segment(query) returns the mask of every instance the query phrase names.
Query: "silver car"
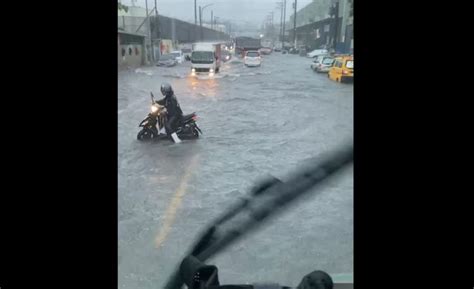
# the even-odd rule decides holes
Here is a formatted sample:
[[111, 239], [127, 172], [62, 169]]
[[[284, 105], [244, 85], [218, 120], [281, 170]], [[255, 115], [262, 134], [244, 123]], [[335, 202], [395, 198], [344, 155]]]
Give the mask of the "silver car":
[[157, 62], [157, 66], [162, 66], [169, 67], [174, 66], [178, 63], [177, 62], [174, 55], [170, 54], [163, 54], [162, 56], [161, 54], [159, 61]]
[[330, 68], [332, 65], [334, 61], [334, 58], [329, 56], [325, 56], [318, 60], [316, 60], [311, 64], [311, 68], [315, 71], [319, 73], [323, 72], [325, 73], [329, 72]]

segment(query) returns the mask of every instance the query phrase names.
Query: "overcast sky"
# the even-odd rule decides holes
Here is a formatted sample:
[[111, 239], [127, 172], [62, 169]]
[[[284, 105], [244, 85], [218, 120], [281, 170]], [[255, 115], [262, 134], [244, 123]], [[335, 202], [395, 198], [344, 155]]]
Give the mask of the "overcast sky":
[[[236, 1], [226, 0], [197, 0], [197, 7], [213, 3], [214, 4], [204, 10], [203, 20], [210, 21], [211, 14], [211, 10], [213, 10], [214, 15], [223, 19], [230, 20], [236, 23], [241, 24], [248, 22], [254, 23], [256, 25], [261, 25], [268, 14], [274, 11], [274, 23], [279, 23], [280, 19], [280, 10], [276, 9], [278, 2], [283, 0], [240, 0]], [[159, 13], [165, 16], [171, 17], [187, 21], [194, 22], [194, 0], [156, 0]], [[287, 0], [287, 22], [292, 12], [292, 4], [294, 0]], [[311, 0], [298, 0], [298, 10], [313, 1]], [[137, 6], [145, 7], [145, 0], [136, 0]], [[131, 5], [132, 0], [121, 0], [124, 5]], [[149, 10], [154, 6], [154, 0], [148, 0]]]

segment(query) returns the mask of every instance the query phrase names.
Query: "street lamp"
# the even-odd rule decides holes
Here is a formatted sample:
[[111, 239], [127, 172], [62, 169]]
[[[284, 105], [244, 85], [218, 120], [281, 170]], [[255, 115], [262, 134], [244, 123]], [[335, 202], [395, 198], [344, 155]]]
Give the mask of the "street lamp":
[[214, 4], [212, 3], [207, 5], [206, 5], [202, 7], [200, 5], [199, 8], [199, 12], [200, 28], [201, 40], [203, 40], [203, 36], [202, 21], [202, 15], [203, 13], [205, 8], [210, 6]]

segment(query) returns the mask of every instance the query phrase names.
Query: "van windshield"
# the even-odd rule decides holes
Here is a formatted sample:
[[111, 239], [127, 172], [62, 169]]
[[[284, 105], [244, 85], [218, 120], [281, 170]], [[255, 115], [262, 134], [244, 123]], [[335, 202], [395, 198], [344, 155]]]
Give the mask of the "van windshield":
[[207, 51], [193, 51], [191, 57], [191, 61], [192, 63], [203, 64], [208, 64], [213, 63], [214, 59], [214, 55], [213, 52]]

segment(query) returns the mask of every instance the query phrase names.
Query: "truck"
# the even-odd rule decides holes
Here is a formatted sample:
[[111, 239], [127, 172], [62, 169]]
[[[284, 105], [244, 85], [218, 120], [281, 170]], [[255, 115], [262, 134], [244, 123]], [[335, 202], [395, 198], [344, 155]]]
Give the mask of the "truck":
[[262, 47], [260, 38], [258, 39], [247, 37], [239, 37], [235, 38], [235, 54], [238, 55], [244, 56], [246, 51], [253, 50], [257, 51]]
[[199, 73], [207, 73], [211, 76], [215, 73], [219, 72], [221, 64], [221, 43], [195, 43], [192, 45], [191, 62], [191, 74], [195, 75]]
[[273, 41], [269, 39], [262, 39], [261, 42], [261, 46], [267, 48], [272, 48], [273, 50]]

